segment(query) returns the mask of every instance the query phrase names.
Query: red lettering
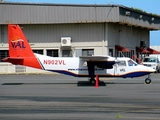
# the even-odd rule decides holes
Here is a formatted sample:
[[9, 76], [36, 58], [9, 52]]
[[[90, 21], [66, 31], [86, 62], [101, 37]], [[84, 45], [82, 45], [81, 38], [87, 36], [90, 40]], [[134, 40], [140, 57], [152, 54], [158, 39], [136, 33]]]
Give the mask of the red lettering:
[[45, 60], [44, 59], [43, 64], [50, 65], [50, 64], [53, 65], [66, 65], [64, 60]]
[[55, 65], [58, 65], [58, 60], [55, 60]]
[[64, 61], [65, 60], [61, 60], [63, 61], [63, 65], [66, 65]]
[[44, 60], [44, 64], [47, 64], [48, 62], [48, 60]]
[[54, 60], [53, 59], [51, 63], [54, 64]]
[[59, 64], [61, 65], [63, 61], [64, 60], [59, 60]]

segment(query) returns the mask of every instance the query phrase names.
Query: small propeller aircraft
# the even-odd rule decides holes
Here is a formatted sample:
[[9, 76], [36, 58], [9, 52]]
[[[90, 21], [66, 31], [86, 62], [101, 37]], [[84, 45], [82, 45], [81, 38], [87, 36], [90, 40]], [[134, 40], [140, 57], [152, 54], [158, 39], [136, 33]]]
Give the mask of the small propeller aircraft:
[[120, 58], [116, 58], [108, 56], [91, 56], [71, 57], [52, 57], [38, 54], [33, 52], [28, 42], [19, 25], [14, 25], [10, 24], [12, 25], [8, 25], [8, 33], [9, 53], [9, 57], [3, 59], [3, 61], [13, 63], [11, 64], [17, 65], [21, 65], [31, 67], [48, 71], [55, 72], [67, 75], [78, 77], [89, 77], [89, 80], [91, 84], [95, 84], [95, 76], [97, 75], [100, 77], [119, 77], [126, 78], [130, 77], [130, 78], [148, 75], [148, 78], [145, 79], [145, 83], [147, 84], [151, 83], [150, 74], [151, 73], [155, 72], [155, 70], [149, 67], [137, 64], [136, 62], [129, 58], [124, 57]]

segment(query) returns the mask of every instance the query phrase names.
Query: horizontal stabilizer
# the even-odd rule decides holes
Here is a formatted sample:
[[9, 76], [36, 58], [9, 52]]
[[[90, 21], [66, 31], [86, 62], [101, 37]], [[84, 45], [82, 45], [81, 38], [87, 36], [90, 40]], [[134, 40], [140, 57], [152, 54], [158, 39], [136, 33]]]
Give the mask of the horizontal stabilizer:
[[5, 62], [9, 60], [23, 60], [25, 58], [17, 57], [7, 57], [1, 60], [3, 60]]
[[15, 65], [23, 65], [24, 58], [20, 57], [7, 57], [3, 59], [1, 59], [5, 62], [9, 62]]

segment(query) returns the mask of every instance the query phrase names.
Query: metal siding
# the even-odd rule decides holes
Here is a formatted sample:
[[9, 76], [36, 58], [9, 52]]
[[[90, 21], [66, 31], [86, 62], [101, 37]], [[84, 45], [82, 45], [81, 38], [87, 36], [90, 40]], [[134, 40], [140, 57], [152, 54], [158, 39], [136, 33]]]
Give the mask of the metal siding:
[[95, 21], [97, 22], [104, 21], [104, 19], [105, 15], [101, 15], [104, 13], [101, 11], [101, 8], [95, 7]]
[[3, 34], [2, 25], [0, 25], [0, 43], [4, 42], [3, 41]]
[[2, 25], [0, 25], [0, 43], [2, 43], [2, 33], [3, 35], [2, 30]]
[[87, 24], [66, 24], [44, 25], [21, 25], [25, 34], [27, 39], [32, 43], [49, 43], [56, 42], [60, 43], [61, 36], [62, 37], [71, 37], [73, 43], [74, 42], [91, 42], [101, 41], [104, 39], [104, 35], [103, 24], [89, 24], [85, 23]]
[[[97, 22], [95, 21], [101, 22], [108, 21], [108, 19], [106, 16], [108, 12], [109, 14], [110, 20], [115, 18], [116, 18], [116, 19], [111, 21], [117, 21], [117, 19], [115, 15], [118, 15], [117, 8], [118, 7], [111, 7], [105, 6], [101, 7], [97, 6], [60, 6], [62, 5], [58, 6], [35, 5], [17, 4], [18, 5], [8, 4], [0, 4], [0, 15], [4, 16], [1, 18], [0, 19], [0, 24], [16, 23], [21, 24], [37, 24], [42, 23], [40, 24], [46, 23], [44, 24], [57, 23], [79, 23], [84, 22], [82, 23], [93, 22]], [[114, 17], [111, 15], [112, 13], [113, 15], [114, 13]]]
[[[156, 17], [154, 17], [155, 19], [156, 20], [152, 21], [151, 22], [152, 16], [150, 16], [144, 13], [135, 12], [135, 11], [128, 10], [121, 8], [120, 9], [120, 22], [126, 24], [130, 24], [131, 26], [131, 24], [136, 26], [145, 27], [149, 29], [160, 29], [160, 18]], [[125, 15], [125, 12], [128, 11], [130, 12], [130, 15], [128, 16]], [[142, 18], [140, 18], [140, 15], [142, 15]]]
[[31, 13], [31, 10], [29, 6], [24, 5], [23, 8], [23, 15], [24, 13], [23, 17], [21, 17], [22, 20], [25, 24], [26, 22], [27, 20], [29, 24], [31, 22], [29, 13]]
[[[87, 5], [69, 5], [41, 4], [30, 4], [18, 3], [20, 4], [12, 3], [0, 3], [0, 17], [0, 24], [9, 24], [7, 23], [14, 24], [42, 24], [63, 23], [90, 23], [98, 21], [99, 22], [124, 22], [144, 27], [149, 27], [149, 29], [160, 29], [160, 17], [155, 16], [153, 15], [145, 14], [140, 12], [136, 12], [126, 7], [113, 5]], [[133, 16], [131, 17], [125, 16], [125, 11], [129, 11], [128, 10], [132, 12]], [[144, 17], [141, 20], [137, 19], [136, 14], [140, 15], [141, 13]], [[151, 20], [153, 16], [156, 20], [152, 21]]]
[[5, 42], [3, 43], [8, 43], [8, 26], [6, 25], [4, 25], [2, 26], [4, 31], [3, 36], [3, 40], [1, 40]]
[[0, 19], [0, 23], [3, 23], [3, 18], [4, 20], [3, 16], [4, 10], [4, 5], [0, 5], [0, 17], [1, 15]]
[[65, 10], [64, 15], [64, 16], [63, 15], [61, 19], [63, 19], [63, 16], [65, 19], [64, 20], [64, 24], [66, 22], [67, 23], [71, 21], [71, 19], [70, 19], [72, 15], [72, 12], [70, 11], [70, 7], [66, 7], [68, 6], [64, 7], [64, 12]]
[[[1, 10], [0, 12], [2, 12], [1, 15], [2, 13], [2, 17], [0, 17], [1, 20], [0, 21], [2, 24], [6, 24], [6, 20], [8, 20], [7, 16], [8, 17], [10, 15], [9, 12], [10, 7], [6, 5], [2, 5], [0, 6]], [[8, 9], [7, 10], [7, 8], [8, 8]]]
[[82, 7], [78, 7], [78, 9], [76, 11], [77, 13], [75, 17], [77, 18], [77, 21], [82, 22], [83, 18], [81, 10], [82, 10]]
[[58, 11], [59, 11], [57, 6], [54, 7], [54, 9], [51, 5], [49, 8], [50, 8], [49, 11], [51, 12], [48, 13], [50, 17], [49, 16], [49, 20], [50, 22], [54, 21], [56, 23], [59, 21], [58, 16], [59, 15]]
[[107, 10], [105, 10], [109, 8], [106, 8], [102, 7], [104, 8], [99, 8], [98, 16], [99, 15], [98, 17], [103, 18], [104, 23], [106, 20], [107, 22]]
[[[30, 6], [30, 10], [29, 11], [31, 12], [26, 13], [30, 16], [28, 16], [29, 20], [29, 23], [33, 24], [31, 23], [37, 23], [43, 20], [40, 19], [42, 19], [41, 16], [41, 14], [44, 14], [43, 13], [40, 7], [42, 6], [33, 7], [35, 6]], [[37, 11], [38, 11], [38, 12], [37, 13]], [[43, 16], [43, 17], [44, 17], [45, 16]]]
[[51, 19], [53, 19], [52, 12], [52, 10], [50, 6], [48, 8], [48, 13], [46, 14], [49, 14], [47, 18], [49, 23], [51, 23]]
[[89, 10], [91, 11], [89, 11], [90, 17], [90, 21], [93, 22], [97, 21], [97, 18], [95, 14], [95, 10], [92, 6]]
[[119, 45], [130, 48], [135, 49], [135, 46], [139, 46], [140, 45], [140, 41], [145, 41], [148, 46], [149, 44], [149, 30], [135, 27], [131, 26], [130, 26], [111, 24], [112, 23], [108, 24], [108, 29], [107, 27], [108, 31], [107, 29], [108, 33], [107, 34], [108, 42], [108, 46], [111, 47], [115, 47], [115, 45]]
[[106, 27], [108, 28], [106, 28], [107, 30], [106, 29], [107, 33], [106, 32], [107, 36], [106, 35], [107, 38], [109, 48], [110, 47], [115, 47], [116, 44], [120, 45], [118, 44], [120, 44], [119, 35], [119, 26], [116, 25], [118, 24], [109, 23], [109, 25], [108, 23]]
[[85, 22], [87, 17], [86, 16], [87, 11], [88, 12], [86, 8], [87, 7], [82, 7], [78, 8], [81, 10], [79, 10], [80, 14], [80, 19]]
[[[69, 8], [69, 12], [68, 17], [70, 18], [71, 22], [74, 22], [75, 21], [75, 17], [74, 17], [76, 14], [75, 8], [74, 7], [70, 7], [72, 8]], [[72, 12], [71, 13], [71, 11], [72, 11]]]
[[105, 12], [106, 10], [106, 19], [107, 17], [106, 22], [118, 22], [119, 20], [119, 11], [118, 13], [119, 8], [117, 7], [110, 7], [106, 8]]

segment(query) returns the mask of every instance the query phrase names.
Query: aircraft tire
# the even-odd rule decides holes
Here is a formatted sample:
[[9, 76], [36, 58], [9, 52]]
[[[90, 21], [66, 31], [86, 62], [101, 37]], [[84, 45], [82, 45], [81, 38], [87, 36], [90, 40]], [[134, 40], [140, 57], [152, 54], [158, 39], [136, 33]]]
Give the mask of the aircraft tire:
[[94, 85], [95, 85], [95, 81], [96, 83], [95, 79], [91, 78], [90, 81], [91, 84]]
[[147, 78], [146, 77], [145, 82], [146, 84], [150, 84], [151, 83], [151, 79]]

